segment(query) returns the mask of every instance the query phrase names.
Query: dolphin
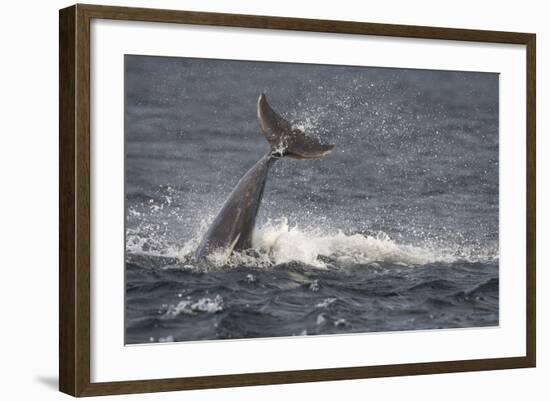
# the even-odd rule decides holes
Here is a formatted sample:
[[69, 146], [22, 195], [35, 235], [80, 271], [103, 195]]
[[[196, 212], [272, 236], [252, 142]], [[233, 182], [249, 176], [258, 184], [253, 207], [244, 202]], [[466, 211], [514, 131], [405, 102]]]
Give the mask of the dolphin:
[[266, 96], [262, 92], [257, 101], [257, 116], [261, 131], [272, 149], [264, 155], [242, 176], [213, 221], [200, 243], [194, 254], [196, 260], [203, 260], [213, 253], [220, 251], [229, 256], [233, 251], [245, 250], [251, 248], [252, 234], [264, 191], [269, 169], [279, 159], [286, 157], [297, 159], [320, 159], [333, 149], [334, 145], [321, 143], [315, 139], [307, 136], [300, 130], [294, 127], [282, 117], [268, 104]]

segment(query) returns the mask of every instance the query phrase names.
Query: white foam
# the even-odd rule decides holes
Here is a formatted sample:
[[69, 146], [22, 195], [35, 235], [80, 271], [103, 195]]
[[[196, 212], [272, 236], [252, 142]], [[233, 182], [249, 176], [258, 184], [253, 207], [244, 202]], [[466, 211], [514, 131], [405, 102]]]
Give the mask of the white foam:
[[182, 314], [211, 313], [215, 313], [223, 310], [223, 298], [219, 295], [217, 295], [213, 298], [204, 297], [197, 300], [193, 300], [189, 297], [181, 301], [176, 305], [171, 305], [165, 313], [164, 318], [172, 318]]
[[292, 262], [298, 262], [315, 267], [322, 268], [327, 267], [327, 263], [321, 259], [333, 261], [339, 265], [354, 264], [371, 264], [377, 262], [384, 262], [407, 265], [421, 265], [439, 262], [452, 262], [458, 258], [450, 253], [409, 245], [398, 244], [387, 235], [381, 232], [374, 236], [359, 234], [347, 235], [340, 230], [333, 233], [324, 234], [318, 230], [304, 230], [297, 226], [289, 226], [287, 219], [276, 222], [270, 221], [255, 231], [253, 238], [253, 245], [260, 253], [268, 256], [274, 265]]
[[317, 304], [316, 303], [316, 307], [321, 308], [325, 308], [329, 306], [331, 304], [336, 301], [336, 298], [326, 298], [321, 302]]

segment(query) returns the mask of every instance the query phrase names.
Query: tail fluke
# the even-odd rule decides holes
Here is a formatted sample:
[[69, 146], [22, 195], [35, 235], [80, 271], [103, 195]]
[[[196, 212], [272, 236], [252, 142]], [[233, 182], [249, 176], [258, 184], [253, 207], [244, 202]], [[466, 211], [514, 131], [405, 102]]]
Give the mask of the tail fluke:
[[265, 94], [262, 93], [258, 98], [257, 107], [257, 114], [260, 126], [262, 131], [272, 148], [273, 155], [284, 156], [299, 159], [317, 159], [321, 158], [332, 150], [335, 145], [326, 144], [322, 144], [316, 139], [306, 136], [301, 130], [292, 127], [290, 123], [273, 110], [267, 101]]

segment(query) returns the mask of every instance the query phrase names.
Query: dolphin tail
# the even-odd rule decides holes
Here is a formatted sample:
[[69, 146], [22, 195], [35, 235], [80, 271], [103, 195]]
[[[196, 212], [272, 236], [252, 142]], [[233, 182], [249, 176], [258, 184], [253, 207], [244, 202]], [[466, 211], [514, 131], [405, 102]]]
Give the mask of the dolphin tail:
[[271, 146], [273, 157], [280, 157], [286, 156], [297, 159], [319, 159], [331, 151], [335, 145], [329, 144], [322, 144], [316, 139], [307, 136], [299, 129], [293, 128], [291, 124], [277, 113], [268, 103], [265, 94], [262, 93], [259, 97], [257, 103], [257, 115], [262, 132]]

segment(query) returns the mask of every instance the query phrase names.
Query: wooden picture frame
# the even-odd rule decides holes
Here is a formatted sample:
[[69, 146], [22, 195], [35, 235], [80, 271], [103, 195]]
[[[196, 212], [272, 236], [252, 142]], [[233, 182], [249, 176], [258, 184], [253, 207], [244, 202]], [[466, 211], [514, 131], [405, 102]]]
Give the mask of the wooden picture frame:
[[[60, 227], [59, 248], [60, 262], [59, 269], [59, 391], [75, 396], [84, 396], [165, 391], [353, 379], [534, 367], [536, 362], [535, 223], [535, 122], [536, 118], [535, 69], [536, 38], [534, 34], [337, 21], [147, 9], [87, 5], [78, 4], [61, 10], [59, 16], [59, 48], [60, 52], [59, 87], [60, 160], [59, 171], [59, 223]], [[526, 240], [526, 356], [512, 357], [357, 367], [352, 367], [226, 375], [92, 383], [90, 379], [91, 348], [90, 321], [90, 173], [90, 23], [91, 19], [101, 19], [285, 30], [461, 41], [487, 42], [524, 45], [526, 49], [527, 93], [526, 143], [527, 147]]]

